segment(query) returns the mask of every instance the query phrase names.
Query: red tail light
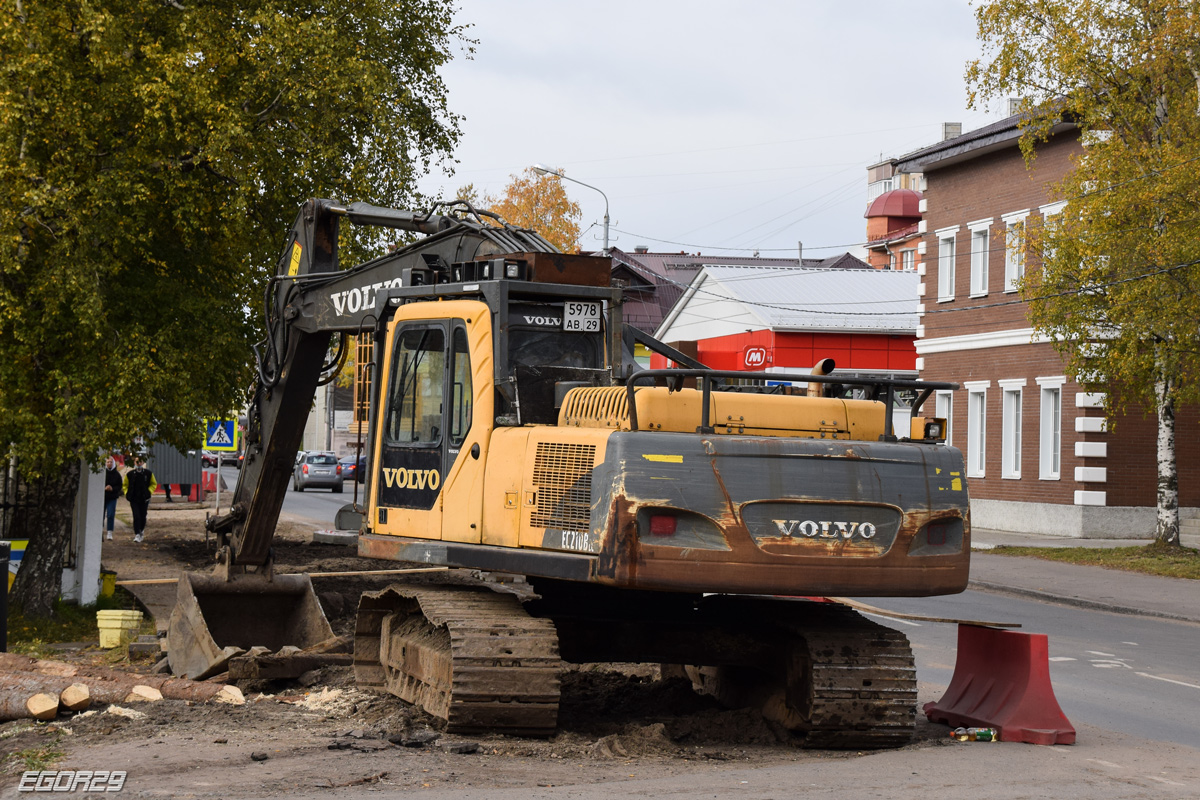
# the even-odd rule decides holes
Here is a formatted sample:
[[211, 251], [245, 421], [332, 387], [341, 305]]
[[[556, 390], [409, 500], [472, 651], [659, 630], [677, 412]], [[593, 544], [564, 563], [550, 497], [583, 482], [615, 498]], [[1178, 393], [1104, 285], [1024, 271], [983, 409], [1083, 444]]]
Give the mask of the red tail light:
[[671, 515], [652, 515], [649, 519], [651, 535], [658, 536], [672, 536], [675, 534], [677, 521], [676, 517]]
[[302, 468], [302, 472], [304, 475], [308, 475], [309, 471], [309, 466], [308, 464], [304, 464]]
[[336, 469], [336, 474], [341, 476], [342, 472], [342, 466], [339, 464]]

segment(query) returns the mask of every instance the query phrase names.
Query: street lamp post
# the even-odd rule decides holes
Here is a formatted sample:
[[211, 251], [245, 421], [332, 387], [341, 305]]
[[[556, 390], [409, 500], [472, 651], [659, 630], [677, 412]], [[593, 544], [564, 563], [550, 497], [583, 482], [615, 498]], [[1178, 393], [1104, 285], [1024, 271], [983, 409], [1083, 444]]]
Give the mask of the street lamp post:
[[605, 203], [605, 212], [603, 220], [603, 251], [607, 254], [609, 250], [609, 214], [608, 199], [604, 192], [596, 187], [565, 175], [559, 171], [551, 169], [541, 164], [535, 164], [532, 168], [535, 172], [541, 175], [551, 175], [577, 183], [600, 193], [604, 199]]

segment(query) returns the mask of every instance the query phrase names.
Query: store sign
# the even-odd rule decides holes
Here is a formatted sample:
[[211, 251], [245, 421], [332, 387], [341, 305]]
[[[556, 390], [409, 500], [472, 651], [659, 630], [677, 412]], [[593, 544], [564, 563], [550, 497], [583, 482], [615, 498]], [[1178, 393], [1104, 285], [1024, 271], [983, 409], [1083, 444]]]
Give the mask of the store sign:
[[765, 348], [759, 347], [750, 347], [745, 350], [744, 359], [745, 366], [749, 368], [757, 368], [765, 366], [767, 361], [767, 352]]

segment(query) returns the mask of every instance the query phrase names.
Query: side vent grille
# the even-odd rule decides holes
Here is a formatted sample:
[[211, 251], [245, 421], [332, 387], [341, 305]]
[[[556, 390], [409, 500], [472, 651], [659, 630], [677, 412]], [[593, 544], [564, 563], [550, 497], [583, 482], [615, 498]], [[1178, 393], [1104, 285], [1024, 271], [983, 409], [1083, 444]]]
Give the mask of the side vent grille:
[[564, 444], [543, 442], [537, 444], [533, 476], [533, 482], [537, 489], [537, 504], [530, 519], [532, 527], [587, 531], [590, 527], [592, 498], [591, 481], [596, 449], [594, 445]]
[[598, 387], [576, 388], [567, 393], [560, 414], [559, 425], [564, 426], [621, 428], [628, 423], [628, 398], [626, 389], [621, 385], [611, 387]]

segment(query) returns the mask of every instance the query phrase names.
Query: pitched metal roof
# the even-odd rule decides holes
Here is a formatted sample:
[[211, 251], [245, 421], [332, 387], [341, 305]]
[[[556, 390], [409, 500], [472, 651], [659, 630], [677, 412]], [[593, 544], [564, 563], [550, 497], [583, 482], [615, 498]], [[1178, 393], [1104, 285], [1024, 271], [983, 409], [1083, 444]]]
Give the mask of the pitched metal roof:
[[868, 269], [830, 269], [803, 267], [771, 268], [707, 264], [693, 280], [684, 297], [664, 322], [664, 327], [688, 316], [687, 306], [694, 301], [707, 307], [705, 313], [714, 313], [713, 301], [732, 303], [761, 322], [763, 328], [780, 331], [863, 332], [914, 335], [918, 324], [917, 308], [919, 278], [915, 272], [883, 271]]

